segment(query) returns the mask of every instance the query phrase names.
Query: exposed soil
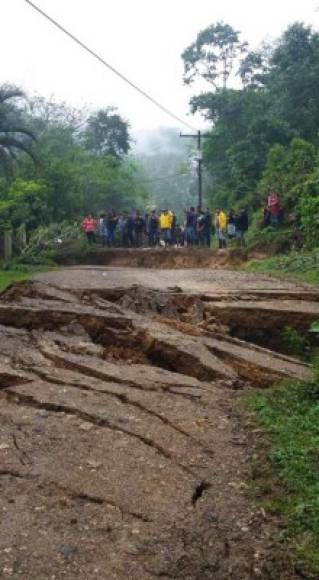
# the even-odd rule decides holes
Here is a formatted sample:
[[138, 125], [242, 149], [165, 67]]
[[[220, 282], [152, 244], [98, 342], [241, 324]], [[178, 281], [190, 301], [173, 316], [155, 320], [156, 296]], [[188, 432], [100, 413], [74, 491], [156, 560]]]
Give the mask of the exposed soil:
[[164, 268], [162, 269], [181, 268], [196, 268], [201, 267], [222, 268], [228, 265], [236, 266], [241, 264], [249, 259], [254, 258], [255, 254], [248, 256], [248, 251], [236, 248], [221, 250], [213, 250], [206, 248], [162, 248], [158, 247], [154, 248], [148, 248], [134, 249], [94, 247], [85, 251], [61, 246], [54, 257], [56, 262], [65, 265], [74, 265], [78, 264], [87, 265], [97, 265], [125, 267]]
[[193, 580], [246, 580], [255, 579], [290, 580], [300, 577], [278, 553], [276, 520], [255, 505], [251, 498], [251, 459], [259, 433], [242, 424], [240, 401], [247, 391], [268, 386], [287, 377], [302, 379], [311, 376], [310, 368], [303, 362], [230, 335], [263, 329], [265, 334], [277, 332], [288, 324], [302, 330], [319, 316], [319, 294], [310, 287], [231, 271], [193, 270], [158, 270], [81, 267], [40, 275], [36, 281], [19, 283], [5, 291], [0, 298], [0, 522], [0, 577], [32, 580], [57, 579], [148, 580], [155, 578]]

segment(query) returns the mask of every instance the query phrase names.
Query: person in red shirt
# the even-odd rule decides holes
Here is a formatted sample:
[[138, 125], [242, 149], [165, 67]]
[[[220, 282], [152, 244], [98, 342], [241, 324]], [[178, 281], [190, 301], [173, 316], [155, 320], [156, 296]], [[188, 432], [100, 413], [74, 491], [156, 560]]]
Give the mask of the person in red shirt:
[[85, 217], [81, 224], [81, 226], [83, 230], [86, 234], [88, 242], [91, 244], [96, 242], [95, 234], [96, 226], [97, 228], [97, 223], [95, 219], [89, 214], [87, 217]]
[[279, 197], [277, 193], [273, 192], [268, 196], [267, 208], [269, 212], [270, 216], [270, 222], [271, 226], [276, 227], [280, 226], [279, 225], [279, 219], [281, 211], [281, 209]]

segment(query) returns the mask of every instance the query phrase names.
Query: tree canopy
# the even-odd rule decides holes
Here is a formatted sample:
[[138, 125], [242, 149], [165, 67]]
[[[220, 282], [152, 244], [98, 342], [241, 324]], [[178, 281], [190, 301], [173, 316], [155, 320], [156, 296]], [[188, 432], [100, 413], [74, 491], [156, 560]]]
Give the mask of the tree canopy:
[[198, 76], [211, 83], [217, 90], [220, 86], [225, 89], [234, 67], [237, 57], [246, 51], [247, 43], [240, 41], [239, 34], [229, 25], [222, 22], [219, 22], [208, 27], [199, 33], [195, 41], [183, 52], [182, 56], [184, 63], [184, 82], [190, 85]]
[[317, 199], [319, 190], [315, 186], [318, 169], [319, 123], [319, 34], [310, 27], [298, 22], [288, 27], [281, 37], [271, 44], [264, 44], [257, 50], [251, 51], [238, 32], [227, 25], [218, 23], [200, 32], [195, 41], [183, 54], [186, 82], [191, 83], [198, 77], [207, 81], [208, 91], [192, 96], [190, 100], [191, 111], [201, 113], [211, 124], [210, 137], [205, 141], [204, 164], [211, 177], [211, 186], [207, 193], [210, 204], [227, 208], [245, 206], [255, 212], [263, 202], [263, 198], [273, 187], [282, 195], [286, 211], [295, 216], [295, 223], [301, 225], [301, 206], [306, 207], [310, 197]]
[[120, 158], [127, 154], [130, 148], [130, 144], [129, 127], [128, 123], [123, 120], [113, 107], [109, 107], [99, 111], [88, 118], [86, 129], [84, 135], [85, 146], [91, 151], [98, 156], [109, 155]]
[[16, 161], [18, 152], [23, 152], [30, 156], [35, 161], [35, 155], [33, 147], [33, 143], [36, 139], [34, 134], [23, 121], [20, 111], [14, 104], [15, 99], [25, 99], [24, 93], [19, 89], [6, 86], [0, 87], [0, 162], [2, 170], [8, 174], [12, 172], [13, 166], [13, 161]]
[[[77, 110], [65, 104], [37, 97], [26, 100], [19, 89], [0, 88], [0, 229], [8, 226], [18, 227], [20, 223], [26, 224], [29, 230], [48, 223], [80, 219], [86, 212], [97, 213], [111, 208], [117, 210], [139, 208], [147, 196], [147, 189], [138, 181], [136, 165], [125, 156], [130, 146], [129, 126], [113, 108], [108, 108], [88, 114], [86, 110]], [[15, 104], [14, 99], [20, 99], [19, 105]]]

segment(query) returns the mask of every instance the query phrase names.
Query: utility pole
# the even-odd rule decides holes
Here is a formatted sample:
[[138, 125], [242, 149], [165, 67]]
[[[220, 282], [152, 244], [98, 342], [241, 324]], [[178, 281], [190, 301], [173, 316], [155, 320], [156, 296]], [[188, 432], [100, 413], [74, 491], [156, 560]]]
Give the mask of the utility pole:
[[197, 134], [184, 134], [180, 133], [180, 138], [193, 138], [197, 139], [197, 151], [198, 173], [198, 207], [202, 210], [202, 155], [201, 142], [202, 138], [209, 137], [209, 134], [202, 134], [200, 130], [198, 130]]

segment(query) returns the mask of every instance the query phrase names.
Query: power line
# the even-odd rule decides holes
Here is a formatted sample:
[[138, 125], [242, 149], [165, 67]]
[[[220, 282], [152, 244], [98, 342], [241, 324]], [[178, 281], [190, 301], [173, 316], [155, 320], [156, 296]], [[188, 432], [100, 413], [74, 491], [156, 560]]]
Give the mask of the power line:
[[52, 24], [60, 30], [106, 67], [137, 91], [144, 97], [176, 121], [193, 130], [197, 130], [192, 125], [175, 114], [134, 83], [110, 64], [94, 51], [55, 20], [30, 0], [25, 0], [27, 4], [28, 4], [45, 18]]

